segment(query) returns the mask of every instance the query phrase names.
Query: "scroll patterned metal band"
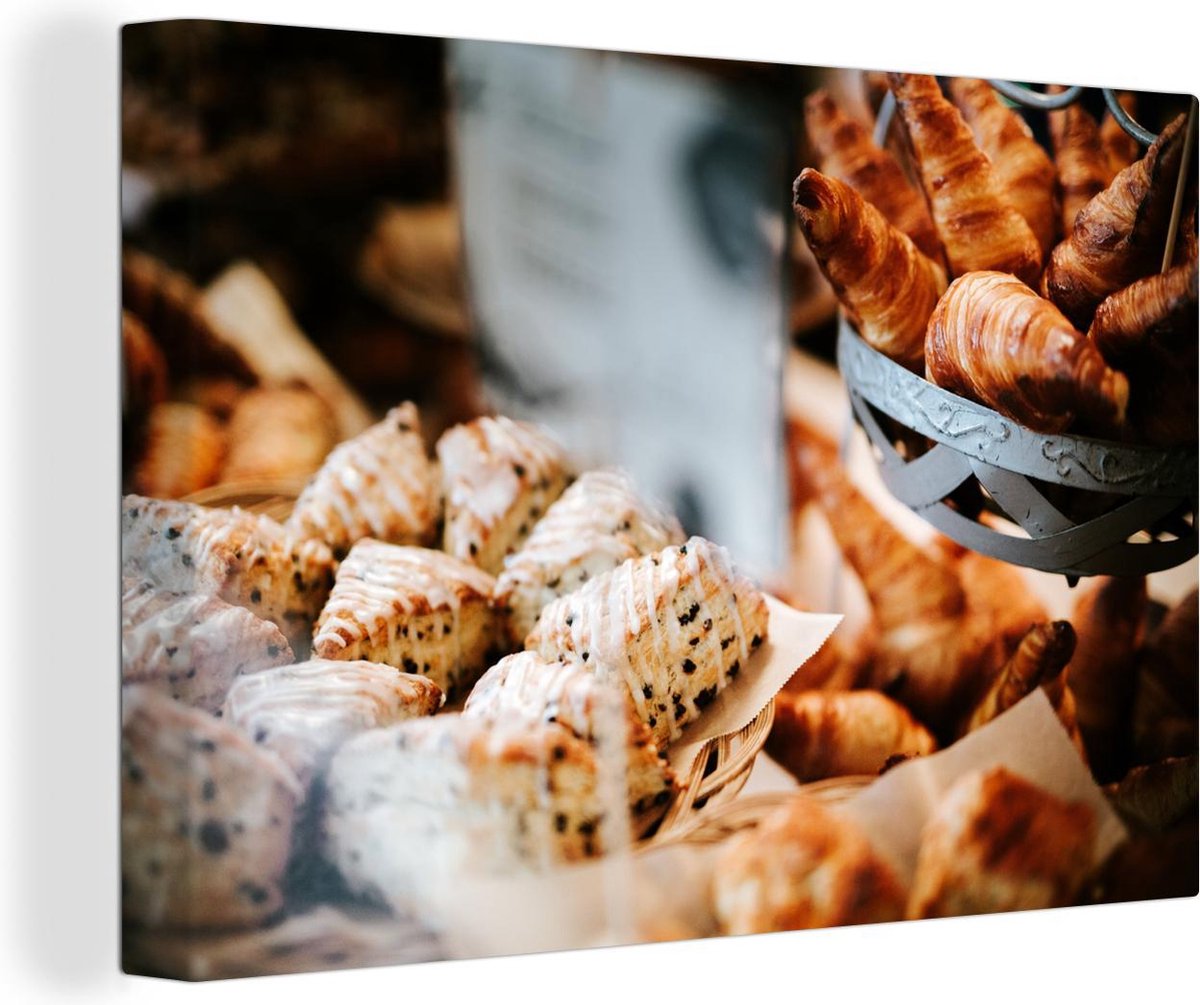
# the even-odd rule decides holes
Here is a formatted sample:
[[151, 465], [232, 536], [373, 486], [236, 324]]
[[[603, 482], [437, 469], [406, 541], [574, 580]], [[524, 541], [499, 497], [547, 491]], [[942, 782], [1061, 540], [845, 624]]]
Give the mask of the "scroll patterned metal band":
[[[1037, 433], [980, 405], [943, 390], [870, 348], [843, 319], [839, 327], [838, 360], [856, 416], [881, 456], [880, 473], [888, 489], [900, 500], [952, 539], [973, 550], [1014, 564], [1070, 575], [1142, 574], [1178, 565], [1198, 552], [1195, 522], [1198, 470], [1195, 448], [1145, 449], [1078, 437]], [[992, 503], [1030, 536], [1026, 538], [1006, 533], [970, 518], [942, 501], [962, 485], [973, 482], [983, 489]], [[1031, 479], [1126, 501], [1080, 524], [1059, 510]], [[930, 450], [911, 460], [901, 455], [875, 415], [875, 409], [935, 443]], [[1145, 543], [1128, 542], [1136, 533], [1170, 525], [1174, 539], [1157, 540], [1148, 532]]]

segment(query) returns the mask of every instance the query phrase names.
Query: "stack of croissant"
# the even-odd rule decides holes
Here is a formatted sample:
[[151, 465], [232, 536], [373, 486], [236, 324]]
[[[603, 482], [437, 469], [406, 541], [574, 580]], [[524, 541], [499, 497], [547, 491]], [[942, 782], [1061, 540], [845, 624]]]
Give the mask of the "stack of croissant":
[[892, 150], [876, 146], [861, 123], [842, 112], [827, 93], [818, 90], [805, 103], [806, 126], [821, 169], [805, 168], [794, 183], [794, 209], [802, 233], [852, 323], [870, 346], [954, 393], [994, 409], [1032, 429], [1167, 446], [1197, 441], [1197, 256], [1195, 190], [1189, 185], [1172, 257], [1163, 264], [1180, 171], [1188, 171], [1185, 114], [1168, 123], [1144, 155], [1109, 116], [1101, 125], [1079, 104], [1049, 113], [1054, 158], [1035, 140], [1026, 122], [982, 80], [951, 79], [947, 96], [932, 75], [888, 74], [914, 185]]
[[766, 751], [803, 783], [844, 775], [876, 775], [901, 760], [928, 755], [986, 724], [1041, 687], [1077, 750], [1134, 836], [1108, 868], [1073, 893], [1074, 901], [1181, 895], [1194, 883], [1197, 792], [1197, 591], [1192, 591], [1158, 619], [1148, 598], [1145, 577], [1098, 577], [1082, 587], [1069, 619], [1053, 619], [1016, 569], [939, 538], [926, 547], [918, 547], [876, 508], [841, 466], [834, 445], [800, 422], [792, 423], [792, 492], [798, 513], [810, 507], [822, 518], [870, 604], [870, 620], [852, 633], [841, 627], [780, 693]]

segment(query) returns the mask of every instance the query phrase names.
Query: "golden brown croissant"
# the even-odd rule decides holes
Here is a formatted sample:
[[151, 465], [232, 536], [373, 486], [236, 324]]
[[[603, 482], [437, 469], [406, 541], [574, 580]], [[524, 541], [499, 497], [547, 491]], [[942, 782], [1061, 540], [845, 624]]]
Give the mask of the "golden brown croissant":
[[1170, 756], [1184, 756], [1197, 750], [1197, 727], [1198, 593], [1194, 590], [1169, 611], [1158, 627], [1148, 638], [1140, 656], [1133, 715], [1133, 736], [1135, 763], [1144, 763]]
[[1197, 381], [1197, 334], [1198, 330], [1197, 263], [1194, 259], [1161, 273], [1146, 277], [1111, 295], [1099, 306], [1088, 333], [1108, 362], [1128, 373], [1131, 388], [1128, 415], [1130, 431], [1135, 439], [1160, 445], [1182, 444], [1196, 441], [1198, 404]]
[[1129, 715], [1134, 696], [1137, 648], [1140, 644], [1147, 602], [1145, 577], [1103, 577], [1088, 585], [1075, 604], [1073, 622], [1077, 629], [1078, 643], [1070, 665], [1070, 680], [1075, 696], [1079, 724], [1093, 772], [1101, 782], [1117, 778], [1127, 761], [1129, 741]]
[[[1099, 135], [1102, 148], [1105, 153], [1110, 179], [1138, 159], [1140, 147], [1137, 140], [1124, 130], [1110, 111], [1106, 111], [1099, 128]], [[1130, 92], [1120, 92], [1117, 96], [1118, 102], [1124, 111], [1132, 117], [1136, 117], [1137, 102], [1135, 96]]]
[[1100, 433], [1114, 430], [1123, 421], [1129, 392], [1127, 377], [1109, 368], [1095, 346], [1072, 326], [1058, 309], [1011, 275], [995, 272], [972, 272], [953, 281], [931, 317], [926, 340], [926, 366], [929, 379], [947, 390], [986, 405], [1037, 431], [1059, 433], [1078, 419]]
[[780, 693], [776, 700], [776, 717], [766, 744], [767, 753], [801, 781], [811, 781], [835, 776], [878, 773], [888, 759], [896, 755], [927, 755], [936, 749], [935, 739], [905, 708], [880, 692], [872, 690], [835, 691], [814, 690], [800, 693]]
[[1098, 821], [1087, 803], [1066, 801], [1000, 766], [963, 775], [947, 792], [923, 828], [907, 912], [908, 918], [930, 918], [1064, 906], [1075, 903], [1091, 869]]
[[1197, 334], [1197, 289], [1198, 267], [1195, 259], [1141, 279], [1107, 297], [1097, 309], [1088, 333], [1109, 363], [1124, 368], [1137, 362], [1138, 355], [1145, 351], [1147, 343], [1158, 343], [1166, 348], [1181, 348], [1185, 342], [1195, 345]]
[[922, 722], [936, 730], [953, 726], [991, 680], [982, 658], [990, 639], [983, 638], [974, 619], [966, 619], [966, 598], [954, 567], [919, 549], [886, 520], [847, 478], [834, 457], [807, 443], [796, 449], [799, 474], [808, 484], [810, 495], [823, 510], [842, 553], [861, 580], [872, 605], [879, 633], [873, 660], [873, 676], [878, 685], [913, 711]]
[[926, 322], [947, 282], [942, 268], [921, 253], [907, 236], [887, 222], [883, 215], [849, 186], [807, 167], [794, 182], [793, 206], [798, 223], [823, 272], [864, 339], [877, 350], [911, 368], [920, 370]]
[[866, 200], [877, 208], [892, 225], [906, 234], [923, 254], [941, 265], [942, 248], [923, 196], [910, 185], [899, 163], [891, 153], [876, 146], [863, 125], [844, 113], [825, 89], [812, 92], [806, 100], [804, 109], [806, 129], [810, 142], [820, 158], [820, 171], [852, 187]]
[[333, 414], [323, 399], [305, 387], [254, 388], [241, 396], [233, 410], [227, 428], [229, 447], [220, 480], [233, 482], [262, 479], [301, 480], [315, 472], [335, 444], [336, 428]]
[[165, 358], [162, 352], [140, 320], [128, 311], [122, 311], [122, 396], [123, 412], [141, 413], [165, 400], [167, 393], [168, 373]]
[[976, 707], [966, 722], [964, 732], [978, 729], [1012, 707], [1038, 687], [1046, 684], [1058, 677], [1070, 659], [1076, 645], [1076, 635], [1070, 623], [1065, 621], [1039, 623], [1031, 627], [1014, 650], [983, 699]]
[[952, 276], [978, 270], [991, 269], [1012, 273], [1029, 284], [1035, 284], [1041, 269], [1042, 255], [1038, 240], [1022, 216], [1006, 200], [988, 158], [976, 144], [960, 113], [942, 94], [933, 76], [891, 73], [889, 78], [907, 134], [931, 213], [946, 252]]
[[987, 81], [974, 78], [953, 78], [949, 85], [951, 96], [971, 129], [979, 146], [992, 162], [994, 176], [1006, 198], [1027, 222], [1037, 238], [1044, 258], [1054, 245], [1058, 233], [1059, 215], [1057, 200], [1055, 166], [1020, 114], [1002, 102], [994, 89]]
[[[1061, 196], [1062, 233], [1070, 237], [1079, 211], [1094, 197], [1104, 190], [1115, 174], [1109, 167], [1109, 163], [1095, 118], [1077, 102], [1066, 108], [1049, 112], [1048, 120]], [[1051, 87], [1052, 93], [1062, 88]]]
[[964, 549], [964, 554], [955, 557], [957, 571], [965, 593], [968, 616], [977, 622], [984, 637], [991, 639], [988, 658], [990, 666], [1002, 667], [1033, 625], [1049, 620], [1049, 615], [1040, 600], [1028, 587], [1028, 582], [1015, 567], [1004, 562]]
[[168, 400], [153, 407], [147, 416], [144, 449], [133, 471], [132, 486], [136, 493], [163, 499], [178, 499], [212, 485], [218, 481], [226, 450], [226, 434], [220, 423], [198, 406]]
[[1108, 186], [1080, 211], [1072, 231], [1053, 251], [1043, 279], [1043, 291], [1079, 329], [1086, 330], [1099, 304], [1110, 294], [1157, 270], [1161, 264], [1182, 152], [1184, 115], [1179, 116], [1164, 129], [1143, 158], [1119, 173]]

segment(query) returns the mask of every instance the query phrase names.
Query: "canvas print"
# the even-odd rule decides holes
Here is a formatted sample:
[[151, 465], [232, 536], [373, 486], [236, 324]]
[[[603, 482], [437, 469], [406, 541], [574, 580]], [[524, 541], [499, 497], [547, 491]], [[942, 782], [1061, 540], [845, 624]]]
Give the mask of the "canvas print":
[[122, 30], [121, 868], [124, 969], [135, 974], [202, 980], [878, 923], [1197, 895], [1197, 103], [1194, 96], [1076, 85], [741, 62], [207, 21], [130, 24]]

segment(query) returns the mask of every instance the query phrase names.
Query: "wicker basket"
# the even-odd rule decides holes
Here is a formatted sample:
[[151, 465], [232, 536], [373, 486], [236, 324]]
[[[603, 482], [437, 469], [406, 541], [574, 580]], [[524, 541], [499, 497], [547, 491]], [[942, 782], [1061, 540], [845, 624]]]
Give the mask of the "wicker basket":
[[[1101, 574], [1140, 575], [1175, 567], [1197, 554], [1197, 450], [1193, 446], [1165, 449], [1134, 446], [1074, 436], [1037, 433], [988, 408], [948, 392], [899, 365], [867, 345], [843, 317], [839, 327], [838, 362], [856, 416], [876, 450], [881, 478], [894, 496], [950, 538], [972, 550], [1014, 564], [1075, 577]], [[1012, 532], [978, 518], [984, 510], [1005, 518]], [[932, 441], [928, 448], [909, 453], [914, 442]]]
[[[646, 839], [646, 845], [670, 839], [687, 826], [702, 808], [723, 805], [736, 797], [746, 783], [757, 755], [762, 750], [774, 719], [774, 702], [770, 702], [740, 731], [708, 740], [693, 759], [689, 770], [680, 773], [680, 788]], [[188, 496], [186, 501], [206, 506], [223, 507], [237, 506], [249, 512], [264, 514], [281, 521], [286, 520], [304, 484], [296, 481], [256, 481], [216, 485]]]

